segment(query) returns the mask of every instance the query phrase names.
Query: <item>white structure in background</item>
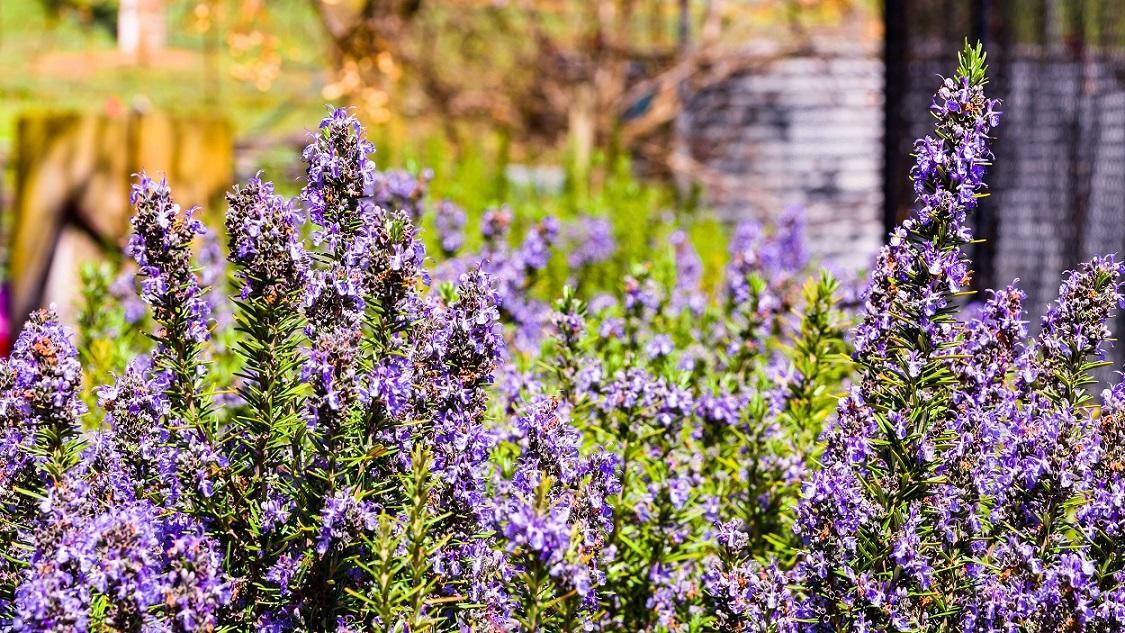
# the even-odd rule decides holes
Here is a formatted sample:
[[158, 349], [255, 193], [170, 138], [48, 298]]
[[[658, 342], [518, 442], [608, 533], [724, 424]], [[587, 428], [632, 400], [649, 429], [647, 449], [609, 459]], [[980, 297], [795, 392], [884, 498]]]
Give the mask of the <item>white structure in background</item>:
[[805, 209], [807, 245], [813, 255], [850, 272], [868, 266], [883, 240], [882, 156], [883, 152], [883, 66], [876, 43], [817, 41], [817, 48], [794, 53], [767, 42], [757, 56], [747, 55], [746, 67], [722, 80], [688, 93], [685, 106], [675, 124], [677, 161], [691, 177], [703, 185], [705, 202], [722, 218], [732, 222], [747, 218], [769, 221], [791, 203]]
[[167, 39], [167, 30], [164, 0], [121, 0], [118, 15], [117, 35], [118, 47], [121, 52], [137, 60], [143, 61], [151, 54], [164, 49]]

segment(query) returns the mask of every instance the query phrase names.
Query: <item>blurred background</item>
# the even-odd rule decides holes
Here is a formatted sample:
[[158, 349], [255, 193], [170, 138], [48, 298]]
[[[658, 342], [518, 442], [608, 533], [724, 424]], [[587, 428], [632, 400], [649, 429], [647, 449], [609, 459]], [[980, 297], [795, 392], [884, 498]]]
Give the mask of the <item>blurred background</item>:
[[181, 205], [200, 204], [220, 227], [223, 191], [261, 169], [287, 193], [297, 192], [302, 171], [298, 153], [329, 104], [352, 106], [369, 127], [380, 168], [401, 168], [429, 181], [431, 199], [451, 198], [472, 214], [509, 203], [518, 222], [541, 217], [591, 215], [643, 229], [647, 215], [707, 217], [718, 237], [737, 219], [769, 220], [791, 204], [804, 207], [810, 251], [842, 270], [861, 270], [914, 198], [907, 178], [912, 140], [929, 129], [928, 103], [940, 73], [951, 72], [964, 39], [980, 39], [988, 50], [994, 94], [1006, 100], [989, 197], [978, 216], [977, 283], [983, 288], [1020, 278], [1033, 308], [1053, 299], [1061, 270], [1092, 254], [1120, 251], [1125, 241], [1125, 9], [1118, 0], [160, 0], [0, 0], [0, 191], [4, 337], [8, 337], [33, 307], [54, 300], [65, 314], [77, 291], [80, 262], [118, 256], [127, 225], [129, 176], [141, 169], [167, 176]]

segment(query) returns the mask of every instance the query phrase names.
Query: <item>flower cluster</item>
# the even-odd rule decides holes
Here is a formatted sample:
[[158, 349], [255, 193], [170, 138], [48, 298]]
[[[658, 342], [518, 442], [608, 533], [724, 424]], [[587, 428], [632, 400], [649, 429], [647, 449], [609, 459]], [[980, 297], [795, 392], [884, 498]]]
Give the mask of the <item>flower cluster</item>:
[[229, 211], [226, 218], [226, 228], [231, 262], [240, 267], [238, 274], [244, 285], [241, 291], [241, 299], [246, 300], [252, 295], [260, 296], [268, 302], [285, 301], [307, 283], [308, 261], [300, 235], [301, 217], [287, 200], [274, 193], [272, 183], [262, 181], [259, 174], [249, 180], [244, 187], [235, 187], [227, 196]]
[[[557, 219], [548, 216], [529, 229], [524, 240], [514, 248], [507, 243], [512, 222], [512, 211], [506, 207], [487, 211], [481, 219], [482, 250], [476, 253], [464, 253], [446, 260], [437, 272], [439, 279], [452, 280], [466, 271], [478, 267], [489, 274], [497, 284], [501, 311], [505, 321], [515, 327], [515, 347], [521, 352], [532, 352], [540, 346], [550, 313], [549, 304], [535, 297], [531, 290], [539, 276], [548, 265], [552, 249], [560, 238], [560, 224]], [[439, 206], [436, 220], [444, 250], [447, 243], [461, 243], [460, 227], [464, 224], [463, 216], [457, 223], [453, 223], [450, 207], [444, 203]], [[453, 255], [454, 251], [446, 250], [447, 256]], [[456, 233], [451, 231], [456, 226]]]
[[[132, 357], [87, 349], [99, 305], [122, 311], [119, 323], [148, 327], [109, 300], [111, 274], [93, 274], [78, 349], [50, 311], [34, 314], [0, 370], [0, 628], [17, 630], [776, 631], [1116, 631], [1125, 626], [1125, 385], [1107, 388], [1099, 402], [1086, 392], [1112, 334], [1107, 324], [1122, 299], [1124, 267], [1111, 257], [1093, 259], [1066, 276], [1035, 337], [1028, 339], [1021, 291], [1013, 284], [969, 306], [971, 215], [981, 195], [1000, 104], [986, 96], [983, 52], [970, 47], [931, 103], [937, 130], [916, 144], [917, 213], [895, 231], [877, 259], [854, 333], [833, 276], [810, 274], [799, 208], [786, 209], [774, 226], [747, 221], [735, 228], [723, 274], [708, 274], [715, 257], [696, 251], [698, 224], [670, 229], [660, 254], [612, 280], [591, 281], [600, 262], [619, 258], [614, 224], [590, 216], [568, 225], [549, 218], [525, 222], [503, 206], [482, 214], [479, 250], [465, 251], [467, 212], [445, 201], [431, 210], [440, 262], [429, 277], [423, 243], [428, 173], [379, 172], [360, 123], [344, 109], [330, 112], [304, 151], [307, 178], [298, 200], [288, 200], [259, 174], [227, 196], [228, 274], [212, 242], [193, 255], [202, 226], [175, 205], [165, 184], [140, 177], [130, 246], [156, 346]], [[565, 259], [573, 281], [552, 309], [541, 284]], [[94, 360], [100, 384], [85, 392], [80, 358]], [[223, 291], [228, 277], [239, 285], [229, 303]]]
[[[598, 604], [597, 588], [605, 583], [605, 567], [612, 560], [613, 550], [607, 548], [614, 523], [609, 498], [620, 493], [617, 457], [603, 452], [583, 455], [581, 433], [570, 424], [565, 408], [557, 401], [544, 399], [529, 404], [503, 439], [518, 450], [511, 473], [499, 479], [489, 514], [492, 522], [503, 539], [505, 550], [525, 578], [525, 590], [518, 595], [521, 610], [526, 614], [523, 624], [530, 630], [539, 630], [553, 617], [574, 626], [579, 617], [588, 621]], [[551, 611], [542, 610], [543, 602], [553, 603]]]
[[205, 233], [204, 224], [194, 217], [195, 209], [183, 211], [173, 200], [166, 180], [157, 181], [142, 172], [132, 189], [130, 200], [137, 211], [132, 219], [132, 232], [126, 251], [137, 261], [142, 279], [140, 286], [142, 299], [153, 309], [156, 320], [178, 329], [163, 334], [170, 344], [175, 338], [200, 343], [208, 337], [210, 308], [204, 297], [198, 278], [191, 269], [192, 243], [196, 236]]
[[877, 261], [855, 346], [860, 379], [838, 409], [819, 470], [806, 484], [798, 510], [799, 561], [790, 584], [801, 597], [786, 622], [814, 621], [823, 630], [1095, 631], [1120, 629], [1123, 622], [1117, 573], [1110, 561], [1120, 557], [1093, 526], [1106, 516], [1103, 491], [1114, 482], [1102, 468], [1108, 449], [1099, 420], [1113, 420], [1114, 391], [1107, 392], [1103, 415], [1098, 416], [1085, 392], [1109, 334], [1106, 322], [1122, 298], [1122, 268], [1112, 257], [1093, 259], [1067, 275], [1034, 340], [1025, 343], [1021, 293], [1014, 286], [991, 294], [974, 319], [961, 319], [955, 300], [972, 275], [962, 248], [972, 239], [967, 219], [980, 197], [992, 130], [999, 122], [998, 103], [984, 96], [985, 72], [980, 48], [966, 48], [956, 76], [943, 82], [933, 101], [938, 133], [918, 141], [914, 177], [919, 212], [897, 229]]
[[[546, 361], [509, 380], [507, 410], [535, 410], [556, 389], [571, 424], [551, 424], [564, 439], [571, 425], [585, 437], [582, 455], [605, 455], [618, 476], [607, 498], [613, 510], [601, 552], [603, 566], [596, 592], [603, 612], [595, 626], [617, 630], [684, 630], [697, 625], [734, 627], [740, 613], [751, 613], [749, 594], [765, 596], [768, 590], [737, 592], [747, 578], [767, 573], [753, 560], [785, 548], [800, 481], [817, 450], [815, 438], [833, 403], [824, 386], [838, 385], [842, 375], [843, 319], [835, 303], [836, 283], [829, 278], [806, 280], [797, 264], [773, 256], [801, 230], [796, 220], [772, 230], [746, 223], [739, 232], [756, 235], [752, 243], [734, 242], [727, 280], [714, 296], [704, 289], [700, 260], [685, 232], [673, 232], [669, 239], [670, 263], [676, 274], [665, 282], [655, 267], [640, 267], [622, 281], [618, 298], [598, 297], [588, 306], [568, 289], [551, 318], [552, 335]], [[545, 548], [560, 558], [567, 540], [546, 538], [551, 528], [561, 533], [568, 526], [542, 510], [523, 522], [543, 532]], [[727, 556], [719, 524], [738, 527], [745, 536]], [[797, 594], [782, 582], [786, 574], [776, 567], [770, 591], [796, 599]], [[554, 479], [536, 498], [548, 505], [557, 483]]]
[[[136, 393], [134, 369], [119, 387], [102, 392], [112, 413], [110, 428], [83, 435], [79, 416], [86, 410], [79, 396], [82, 378], [75, 347], [52, 313], [35, 313], [17, 342], [4, 371], [12, 371], [14, 382], [5, 393], [24, 401], [10, 403], [21, 408], [30, 441], [26, 457], [15, 464], [24, 470], [5, 469], [5, 476], [20, 477], [9, 482], [16, 494], [5, 502], [5, 521], [7, 546], [16, 568], [5, 568], [3, 609], [6, 625], [15, 630], [86, 630], [103, 626], [123, 630], [142, 626], [152, 630], [190, 630], [214, 627], [217, 611], [230, 599], [230, 586], [214, 543], [193, 519], [153, 500], [162, 493], [136, 466], [158, 449], [143, 437], [166, 409]], [[39, 489], [42, 500], [30, 507], [16, 495], [29, 495]], [[134, 453], [122, 453], [117, 446], [128, 446]], [[187, 539], [193, 543], [189, 549], [179, 545]], [[16, 573], [14, 590], [7, 585]]]
[[82, 373], [74, 344], [52, 311], [41, 310], [32, 314], [14, 345], [10, 357], [0, 363], [0, 454], [0, 546], [13, 554], [0, 557], [0, 609], [9, 608], [18, 580], [20, 565], [14, 555], [18, 544], [35, 519], [37, 512], [36, 496], [56, 484], [75, 463], [80, 449], [80, 418], [87, 408], [80, 398]]

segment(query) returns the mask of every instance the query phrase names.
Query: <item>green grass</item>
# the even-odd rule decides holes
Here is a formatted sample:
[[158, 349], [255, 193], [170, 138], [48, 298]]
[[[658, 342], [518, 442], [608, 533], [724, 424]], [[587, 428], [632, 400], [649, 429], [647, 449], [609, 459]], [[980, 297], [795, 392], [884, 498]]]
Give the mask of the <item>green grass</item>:
[[[214, 3], [228, 13], [208, 34], [196, 31], [192, 14], [195, 0], [172, 0], [168, 3], [169, 48], [195, 54], [193, 62], [174, 69], [159, 67], [101, 67], [83, 62], [82, 54], [105, 55], [115, 49], [114, 37], [105, 27], [84, 23], [72, 14], [53, 21], [40, 0], [5, 0], [0, 7], [0, 79], [0, 151], [11, 147], [15, 121], [21, 112], [32, 110], [57, 110], [104, 111], [112, 100], [126, 106], [146, 103], [165, 112], [218, 114], [231, 120], [238, 138], [306, 128], [324, 110], [320, 90], [325, 77], [323, 58], [325, 45], [319, 24], [308, 2], [297, 0], [270, 0], [267, 30], [276, 36], [283, 67], [277, 80], [265, 91], [231, 76], [232, 55], [223, 40], [234, 21], [234, 2], [220, 0]], [[216, 52], [209, 57], [206, 53], [209, 47]]]

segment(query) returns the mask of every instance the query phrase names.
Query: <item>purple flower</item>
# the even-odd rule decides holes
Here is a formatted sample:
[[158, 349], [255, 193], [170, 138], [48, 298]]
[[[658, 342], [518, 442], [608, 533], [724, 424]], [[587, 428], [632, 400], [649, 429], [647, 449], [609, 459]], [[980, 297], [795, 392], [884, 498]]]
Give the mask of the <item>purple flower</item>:
[[389, 211], [402, 212], [413, 223], [417, 223], [421, 219], [424, 199], [428, 182], [432, 177], [432, 173], [427, 170], [417, 176], [403, 170], [390, 170], [383, 172], [374, 172], [372, 180], [371, 200], [378, 206]]
[[210, 305], [204, 296], [199, 279], [191, 268], [191, 245], [194, 237], [206, 233], [203, 224], [193, 217], [196, 209], [182, 210], [172, 199], [166, 180], [155, 181], [142, 172], [132, 189], [130, 200], [136, 210], [131, 222], [133, 232], [125, 251], [137, 261], [141, 283], [141, 298], [152, 308], [154, 317], [163, 329], [159, 336], [162, 343], [168, 345], [180, 340], [197, 344], [209, 338]]
[[567, 262], [571, 269], [575, 270], [607, 261], [613, 257], [617, 250], [617, 244], [613, 232], [613, 225], [608, 219], [592, 216], [582, 216], [574, 223], [569, 225], [566, 232]]
[[374, 147], [366, 138], [359, 122], [345, 109], [335, 109], [321, 121], [318, 131], [312, 134], [303, 154], [306, 165], [306, 184], [301, 193], [311, 220], [322, 228], [313, 237], [318, 243], [325, 242], [330, 250], [339, 254], [342, 239], [350, 238], [362, 225], [358, 202], [374, 187], [376, 169], [369, 157], [374, 151]]
[[[491, 522], [502, 536], [505, 548], [522, 566], [537, 566], [553, 579], [557, 586], [556, 596], [575, 591], [586, 609], [596, 605], [594, 589], [604, 581], [605, 551], [613, 525], [613, 511], [608, 502], [609, 497], [620, 492], [617, 461], [599, 456], [585, 457], [579, 451], [581, 437], [557, 402], [542, 398], [529, 405], [525, 414], [517, 417], [506, 439], [520, 448], [512, 476], [496, 481], [497, 492], [490, 513]], [[527, 595], [523, 600], [540, 600], [538, 596]]]
[[707, 298], [700, 288], [703, 274], [703, 264], [688, 235], [682, 230], [678, 230], [671, 235], [669, 239], [673, 247], [676, 275], [671, 301], [675, 309], [686, 309], [695, 314], [701, 314], [706, 306]]
[[280, 556], [274, 564], [266, 573], [265, 578], [279, 588], [282, 596], [289, 595], [291, 590], [291, 581], [297, 574], [300, 568], [301, 563], [300, 559], [289, 554], [285, 553]]
[[214, 628], [218, 610], [230, 601], [230, 583], [222, 570], [222, 560], [215, 543], [203, 534], [196, 522], [180, 513], [160, 509], [150, 501], [133, 499], [131, 481], [114, 449], [110, 435], [97, 436], [78, 467], [74, 468], [46, 495], [29, 536], [31, 548], [21, 584], [16, 593], [14, 630], [86, 629], [94, 612], [94, 596], [108, 597], [108, 609], [102, 612], [106, 625], [122, 630], [143, 621], [147, 626], [188, 630]]
[[452, 257], [458, 253], [464, 244], [464, 230], [466, 223], [466, 215], [463, 209], [449, 201], [443, 200], [437, 204], [434, 221], [442, 252], [447, 258]]
[[241, 295], [244, 300], [252, 296], [258, 297], [270, 304], [289, 301], [295, 292], [304, 288], [307, 279], [309, 263], [300, 235], [300, 217], [289, 202], [275, 194], [272, 183], [262, 181], [259, 174], [250, 179], [244, 187], [236, 187], [226, 196], [229, 208], [226, 218], [226, 225], [230, 261], [239, 267], [238, 277], [243, 281]]
[[509, 235], [513, 218], [511, 209], [506, 206], [494, 209], [489, 209], [482, 216], [481, 231], [487, 250], [494, 251], [504, 247]]
[[[77, 352], [68, 332], [59, 322], [53, 311], [40, 310], [31, 314], [1, 371], [5, 396], [0, 402], [0, 414], [8, 421], [1, 431], [5, 448], [0, 452], [8, 455], [0, 474], [8, 485], [31, 485], [33, 489], [59, 479], [76, 457], [74, 442], [80, 430], [80, 418], [86, 411], [86, 406], [81, 399], [82, 371]], [[19, 481], [30, 474], [23, 470], [33, 462], [37, 473], [32, 481]]]
[[668, 357], [674, 350], [674, 345], [670, 337], [664, 334], [653, 336], [645, 345], [645, 353], [649, 358], [654, 360]]
[[361, 532], [374, 530], [377, 516], [377, 509], [372, 503], [357, 499], [352, 491], [344, 489], [338, 491], [326, 500], [320, 516], [320, 526], [316, 544], [316, 552], [323, 556], [334, 546], [344, 548], [358, 537]]

